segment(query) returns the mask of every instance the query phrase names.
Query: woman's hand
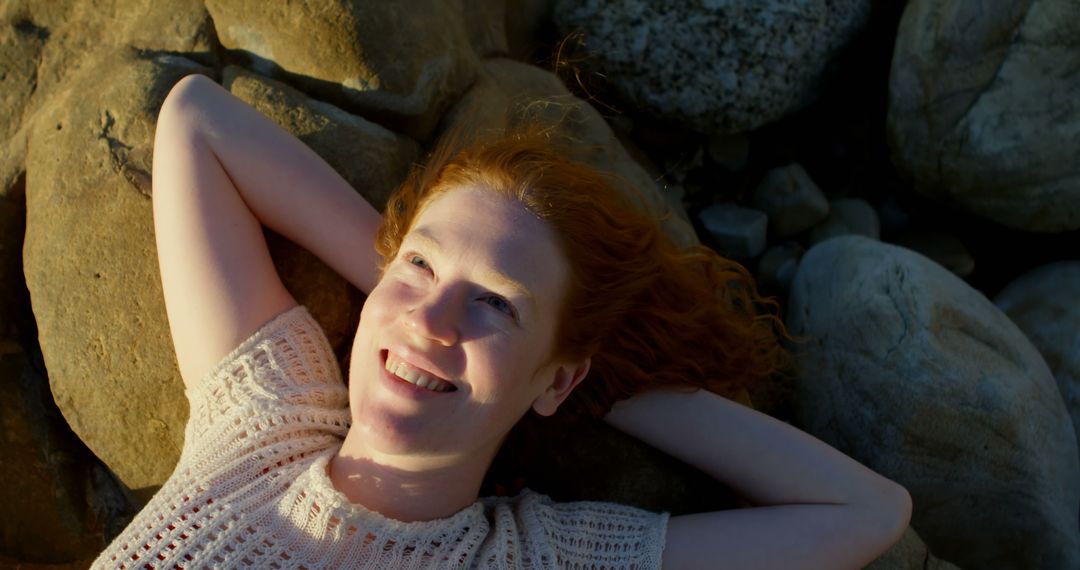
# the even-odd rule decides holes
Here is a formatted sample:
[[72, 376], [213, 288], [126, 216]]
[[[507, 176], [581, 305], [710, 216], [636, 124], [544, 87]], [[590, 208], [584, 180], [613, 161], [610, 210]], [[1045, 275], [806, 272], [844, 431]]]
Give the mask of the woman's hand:
[[725, 560], [724, 566], [743, 568], [834, 568], [861, 567], [897, 541], [909, 524], [912, 499], [903, 487], [878, 474], [812, 436], [785, 423], [702, 389], [694, 392], [664, 389], [645, 392], [615, 404], [604, 419], [607, 423], [699, 469], [748, 498], [754, 505], [771, 509], [746, 509], [672, 517], [664, 560], [675, 567], [710, 567], [717, 560]]

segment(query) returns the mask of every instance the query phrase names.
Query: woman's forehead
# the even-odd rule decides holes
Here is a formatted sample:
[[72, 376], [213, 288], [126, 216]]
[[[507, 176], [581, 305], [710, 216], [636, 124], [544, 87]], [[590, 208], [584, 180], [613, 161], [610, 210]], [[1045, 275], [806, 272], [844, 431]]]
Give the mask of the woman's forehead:
[[422, 246], [444, 256], [456, 258], [477, 265], [475, 271], [491, 273], [490, 277], [539, 297], [540, 290], [561, 287], [567, 277], [568, 265], [556, 241], [553, 231], [543, 222], [529, 212], [519, 201], [486, 189], [466, 187], [445, 192], [431, 199], [419, 213], [403, 241], [403, 245]]

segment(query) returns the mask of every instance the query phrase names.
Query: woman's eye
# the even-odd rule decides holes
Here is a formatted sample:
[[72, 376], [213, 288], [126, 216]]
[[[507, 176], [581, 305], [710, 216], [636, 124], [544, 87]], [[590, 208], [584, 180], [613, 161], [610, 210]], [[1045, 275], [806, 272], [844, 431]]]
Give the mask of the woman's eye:
[[500, 311], [516, 319], [516, 314], [512, 305], [504, 299], [500, 297], [491, 295], [484, 298], [487, 304]]
[[407, 258], [409, 263], [423, 269], [430, 269], [430, 268], [426, 261], [421, 256], [417, 255], [411, 255]]

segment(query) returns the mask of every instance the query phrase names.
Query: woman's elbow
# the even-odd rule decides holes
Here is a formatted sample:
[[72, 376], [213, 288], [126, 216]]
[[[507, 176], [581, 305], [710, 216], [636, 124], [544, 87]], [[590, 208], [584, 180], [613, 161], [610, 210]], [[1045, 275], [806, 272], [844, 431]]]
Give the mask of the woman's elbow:
[[900, 485], [895, 483], [884, 493], [882, 499], [871, 507], [873, 526], [877, 530], [886, 549], [891, 547], [900, 540], [910, 524], [913, 508], [913, 501], [907, 489]]

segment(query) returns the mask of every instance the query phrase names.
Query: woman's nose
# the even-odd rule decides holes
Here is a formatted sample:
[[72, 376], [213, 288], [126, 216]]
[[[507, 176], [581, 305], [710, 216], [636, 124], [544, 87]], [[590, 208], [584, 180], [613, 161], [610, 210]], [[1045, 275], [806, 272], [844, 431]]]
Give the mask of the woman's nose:
[[420, 299], [410, 308], [405, 317], [405, 325], [417, 335], [445, 346], [451, 346], [457, 343], [459, 339], [459, 328], [462, 316], [461, 301], [450, 291], [437, 292], [434, 291]]

